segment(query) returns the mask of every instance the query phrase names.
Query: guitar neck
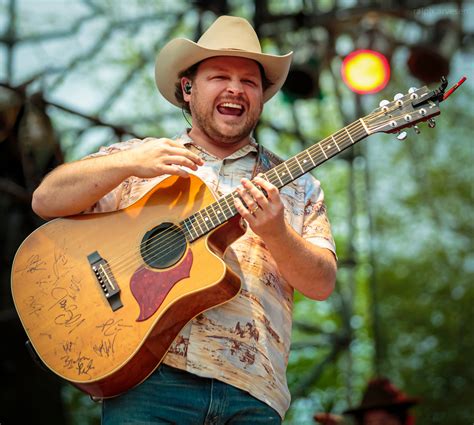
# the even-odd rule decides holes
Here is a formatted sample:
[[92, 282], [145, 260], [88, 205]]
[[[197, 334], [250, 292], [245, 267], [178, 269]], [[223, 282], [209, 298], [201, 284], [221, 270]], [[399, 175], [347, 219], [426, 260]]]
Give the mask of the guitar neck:
[[[361, 140], [367, 137], [369, 133], [363, 119], [359, 119], [326, 138], [264, 173], [262, 177], [279, 189], [295, 180]], [[188, 240], [192, 242], [237, 215], [237, 211], [234, 205], [234, 200], [240, 196], [234, 191], [183, 220], [180, 224]]]

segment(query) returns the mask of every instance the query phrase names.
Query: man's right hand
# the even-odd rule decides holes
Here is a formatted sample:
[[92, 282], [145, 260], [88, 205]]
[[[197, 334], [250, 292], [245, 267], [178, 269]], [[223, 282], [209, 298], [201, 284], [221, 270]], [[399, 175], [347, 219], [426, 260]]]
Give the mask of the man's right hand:
[[162, 138], [158, 139], [154, 138], [146, 138], [144, 143], [137, 147], [126, 151], [120, 152], [127, 164], [131, 167], [130, 174], [141, 178], [151, 178], [165, 174], [176, 175], [183, 177], [189, 176], [185, 169], [186, 168], [196, 171], [199, 165], [203, 165], [203, 161], [199, 156], [187, 149], [180, 143], [170, 139]]

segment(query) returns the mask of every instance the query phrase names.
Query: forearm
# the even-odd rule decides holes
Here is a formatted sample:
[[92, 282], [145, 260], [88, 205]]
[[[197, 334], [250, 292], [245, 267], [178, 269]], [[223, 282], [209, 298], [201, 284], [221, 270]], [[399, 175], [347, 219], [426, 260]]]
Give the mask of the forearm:
[[326, 300], [332, 292], [335, 286], [336, 273], [337, 267], [334, 254], [328, 249], [318, 247], [305, 240], [299, 235], [287, 224], [282, 232], [271, 237], [267, 237], [265, 241], [268, 248], [278, 265], [280, 271], [289, 284], [306, 296], [312, 299], [319, 300]]
[[201, 158], [176, 141], [163, 138], [159, 139], [148, 138], [133, 147], [111, 154], [67, 164], [59, 167], [46, 177], [33, 195], [32, 207], [37, 214], [45, 218], [64, 216], [80, 213], [94, 204], [128, 177], [132, 175], [141, 178], [152, 178], [167, 174], [185, 177], [189, 175], [185, 168], [195, 170], [204, 163]]
[[33, 194], [32, 207], [36, 214], [44, 218], [51, 218], [78, 214], [91, 206], [116, 187], [125, 179], [130, 176], [130, 168], [124, 158], [123, 153], [119, 153], [83, 160], [62, 165], [47, 175]]

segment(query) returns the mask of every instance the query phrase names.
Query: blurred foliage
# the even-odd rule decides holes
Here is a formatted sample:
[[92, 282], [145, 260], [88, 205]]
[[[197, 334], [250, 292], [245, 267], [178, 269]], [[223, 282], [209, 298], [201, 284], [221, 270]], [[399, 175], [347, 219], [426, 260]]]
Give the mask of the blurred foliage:
[[[415, 409], [418, 424], [457, 424], [473, 422], [474, 338], [470, 326], [474, 318], [472, 278], [474, 272], [472, 211], [474, 154], [472, 144], [473, 51], [462, 44], [453, 59], [453, 69], [465, 71], [470, 81], [441, 106], [442, 113], [434, 130], [420, 124], [421, 135], [410, 132], [408, 140], [400, 143], [390, 135], [375, 135], [339, 157], [322, 165], [313, 174], [322, 182], [338, 250], [340, 267], [336, 292], [325, 302], [314, 302], [295, 293], [293, 342], [287, 378], [294, 398], [285, 424], [311, 425], [314, 412], [329, 410], [339, 413], [359, 402], [367, 380], [379, 373], [387, 376], [410, 395], [422, 396], [423, 403]], [[29, 65], [1, 78], [16, 86], [36, 75], [27, 94], [42, 92], [41, 115], [29, 126], [30, 131], [48, 113], [47, 135], [54, 131], [67, 161], [76, 159], [106, 144], [135, 135], [150, 136], [171, 136], [187, 124], [181, 115], [156, 93], [153, 71], [155, 53], [169, 38], [186, 35], [195, 39], [197, 19], [205, 27], [214, 17], [214, 12], [180, 0], [159, 2], [144, 0], [124, 2], [82, 0], [70, 3], [67, 15], [62, 7], [48, 8], [32, 2], [18, 1], [17, 37], [28, 39], [18, 50], [18, 62]], [[269, 0], [270, 13], [320, 17], [309, 37], [303, 25], [291, 24], [264, 38], [265, 48], [277, 51], [297, 50], [309, 42], [324, 44], [317, 29], [325, 25], [341, 36], [333, 43], [344, 48], [333, 52], [319, 76], [322, 95], [318, 99], [290, 101], [280, 95], [267, 104], [257, 131], [258, 140], [284, 157], [290, 157], [376, 107], [379, 100], [420, 84], [406, 70], [406, 48], [402, 45], [392, 58], [392, 80], [382, 93], [358, 99], [340, 81], [338, 68], [343, 51], [353, 48], [356, 35], [363, 30], [363, 19], [356, 18], [370, 12], [370, 5], [346, 2], [343, 16], [331, 12], [339, 2], [328, 0], [321, 2]], [[416, 20], [442, 14], [468, 18], [474, 9], [456, 9], [452, 2], [403, 2], [404, 8], [392, 2], [374, 2], [372, 6], [389, 10], [380, 23], [394, 37], [411, 42], [417, 33]], [[96, 424], [100, 422], [100, 406], [67, 384], [61, 391], [71, 425]], [[235, 13], [252, 18], [261, 2], [229, 0], [224, 3]], [[8, 1], [0, 2], [0, 13], [8, 14]], [[64, 30], [53, 38], [41, 35]], [[451, 72], [452, 83], [461, 76]]]

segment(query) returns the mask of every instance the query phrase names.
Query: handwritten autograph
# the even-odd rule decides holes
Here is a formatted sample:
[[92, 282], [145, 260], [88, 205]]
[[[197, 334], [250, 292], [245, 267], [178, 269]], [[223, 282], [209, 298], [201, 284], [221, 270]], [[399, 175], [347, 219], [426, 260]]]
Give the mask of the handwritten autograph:
[[75, 358], [67, 354], [61, 357], [64, 363], [64, 367], [68, 369], [75, 369], [78, 375], [89, 375], [89, 372], [93, 369], [95, 369], [93, 359], [89, 357], [83, 356], [80, 352], [76, 358]]
[[43, 310], [44, 305], [37, 301], [37, 299], [33, 296], [28, 296], [25, 301], [30, 310], [29, 315], [33, 314], [37, 317], [39, 317], [39, 313]]
[[78, 307], [74, 302], [75, 298], [71, 296], [65, 288], [57, 287], [50, 292], [52, 297], [57, 300], [48, 310], [52, 310], [55, 306], [62, 312], [55, 317], [54, 322], [58, 325], [62, 325], [69, 329], [70, 327], [69, 334], [70, 334], [86, 321], [82, 317], [82, 313], [77, 313]]
[[96, 354], [101, 357], [109, 357], [115, 353], [115, 345], [116, 335], [112, 338], [103, 339], [99, 344], [95, 344], [93, 345], [93, 349]]
[[18, 272], [25, 272], [30, 273], [30, 274], [38, 271], [42, 271], [46, 270], [44, 266], [46, 266], [46, 262], [43, 260], [41, 258], [38, 254], [33, 254], [35, 255], [32, 255], [28, 258], [25, 266], [16, 270]]
[[119, 332], [125, 328], [131, 328], [132, 326], [123, 323], [123, 319], [120, 319], [116, 321], [112, 318], [95, 327], [101, 330], [104, 336], [108, 337], [116, 335]]

